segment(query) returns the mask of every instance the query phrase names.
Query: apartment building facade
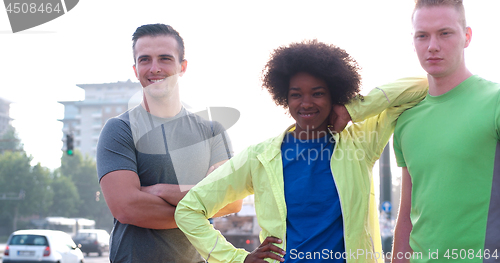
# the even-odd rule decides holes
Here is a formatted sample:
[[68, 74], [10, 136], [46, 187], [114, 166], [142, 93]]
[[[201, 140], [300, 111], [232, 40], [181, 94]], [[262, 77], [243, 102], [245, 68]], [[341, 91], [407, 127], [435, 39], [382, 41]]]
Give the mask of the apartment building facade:
[[10, 106], [11, 102], [5, 99], [1, 98], [0, 99], [0, 135], [2, 135], [6, 130], [11, 123], [12, 119], [10, 117]]
[[85, 91], [85, 99], [81, 101], [59, 101], [64, 107], [64, 118], [59, 120], [63, 123], [63, 150], [65, 150], [66, 144], [66, 134], [73, 134], [74, 138], [74, 148], [79, 150], [84, 156], [87, 155], [95, 159], [97, 142], [103, 126], [109, 118], [119, 115], [140, 102], [142, 87], [140, 83], [129, 80], [122, 82], [95, 84], [78, 84], [77, 86], [81, 88]]

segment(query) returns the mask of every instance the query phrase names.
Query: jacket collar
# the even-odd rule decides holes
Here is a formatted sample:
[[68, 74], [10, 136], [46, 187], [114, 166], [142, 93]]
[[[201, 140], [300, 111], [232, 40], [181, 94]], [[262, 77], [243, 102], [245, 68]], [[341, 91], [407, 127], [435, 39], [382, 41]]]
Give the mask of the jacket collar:
[[281, 145], [283, 141], [285, 135], [289, 132], [294, 130], [295, 128], [295, 124], [292, 124], [283, 132], [278, 136], [272, 139], [271, 142], [266, 148], [260, 155], [263, 161], [269, 162], [281, 153]]

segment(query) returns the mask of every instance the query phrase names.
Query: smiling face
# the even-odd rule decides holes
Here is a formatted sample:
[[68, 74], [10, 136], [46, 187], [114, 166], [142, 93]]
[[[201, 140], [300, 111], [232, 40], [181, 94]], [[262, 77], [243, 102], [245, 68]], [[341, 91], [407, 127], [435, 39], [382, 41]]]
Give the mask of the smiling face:
[[430, 75], [436, 78], [446, 77], [461, 74], [466, 71], [464, 56], [464, 49], [469, 45], [471, 38], [471, 32], [470, 28], [464, 28], [461, 15], [453, 6], [432, 6], [430, 7], [423, 7], [415, 11], [413, 19], [414, 36], [414, 46], [422, 68]]
[[178, 88], [177, 84], [178, 76], [182, 76], [186, 69], [187, 61], [180, 62], [178, 53], [177, 42], [174, 37], [163, 35], [158, 36], [145, 36], [138, 39], [135, 46], [135, 65], [133, 66], [136, 76], [149, 95], [153, 97], [161, 97], [168, 96], [173, 90]]
[[317, 78], [308, 73], [300, 72], [291, 77], [290, 82], [288, 96], [288, 105], [290, 113], [296, 122], [296, 128], [293, 135], [301, 140], [312, 139], [326, 135], [328, 121], [328, 117], [332, 109], [332, 105], [330, 91], [327, 86], [325, 81]]

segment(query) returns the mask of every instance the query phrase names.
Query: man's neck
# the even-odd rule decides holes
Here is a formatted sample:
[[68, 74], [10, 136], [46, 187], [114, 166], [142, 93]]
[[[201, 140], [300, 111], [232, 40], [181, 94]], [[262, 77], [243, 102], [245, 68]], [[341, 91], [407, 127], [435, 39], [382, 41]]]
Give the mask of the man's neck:
[[162, 98], [154, 98], [150, 96], [146, 93], [144, 93], [143, 101], [141, 102], [141, 106], [153, 115], [162, 118], [168, 118], [173, 117], [179, 113], [182, 107], [181, 101], [178, 93], [171, 96], [166, 97]]
[[431, 75], [428, 75], [429, 89], [429, 94], [433, 96], [438, 96], [446, 93], [454, 88], [471, 76], [473, 75], [469, 70], [465, 68], [465, 69], [452, 75], [441, 77], [435, 77]]

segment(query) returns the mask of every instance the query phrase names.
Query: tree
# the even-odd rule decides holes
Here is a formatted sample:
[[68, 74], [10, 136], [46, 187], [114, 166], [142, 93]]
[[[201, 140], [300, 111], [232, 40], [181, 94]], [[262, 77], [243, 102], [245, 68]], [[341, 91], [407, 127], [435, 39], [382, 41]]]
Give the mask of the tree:
[[52, 202], [53, 194], [50, 184], [51, 183], [50, 172], [47, 168], [43, 167], [39, 163], [34, 166], [29, 168], [29, 172], [25, 178], [16, 178], [19, 184], [23, 188], [19, 191], [24, 190], [24, 196], [25, 196], [19, 211], [22, 216], [38, 215], [44, 217], [48, 212], [48, 210]]
[[32, 168], [30, 164], [32, 158], [23, 151], [11, 152], [13, 151], [5, 151], [0, 157], [0, 193], [3, 193], [6, 198], [0, 203], [0, 210], [4, 213], [3, 215], [12, 220], [12, 230], [17, 230], [17, 222], [20, 217], [33, 215], [35, 211], [43, 214], [47, 212], [48, 205], [51, 201], [50, 176], [49, 171], [38, 164]]
[[78, 213], [79, 205], [79, 197], [78, 192], [75, 185], [69, 177], [59, 174], [55, 173], [55, 177], [52, 182], [51, 187], [54, 193], [53, 198], [53, 202], [49, 213], [51, 216], [70, 217], [74, 217]]
[[30, 196], [38, 198], [38, 205], [27, 211], [25, 211], [25, 214], [29, 214], [31, 213], [38, 214], [40, 218], [46, 217], [50, 213], [50, 209], [53, 203], [54, 194], [52, 186], [52, 175], [47, 167], [42, 167], [40, 163], [39, 163], [32, 167], [31, 172], [33, 180], [33, 185], [32, 189], [33, 195], [29, 195], [27, 200], [30, 201], [29, 198]]
[[75, 150], [72, 156], [63, 155], [61, 159], [61, 167], [60, 171], [62, 175], [72, 179], [75, 185], [79, 196], [78, 207], [78, 211], [75, 216], [88, 218], [96, 221], [96, 227], [107, 228], [111, 228], [113, 218], [106, 204], [101, 191], [97, 176], [96, 164], [94, 160], [87, 155], [84, 158], [79, 150]]
[[2, 153], [6, 151], [23, 151], [23, 145], [22, 145], [20, 140], [18, 137], [14, 127], [10, 125], [9, 125], [5, 131], [0, 137], [0, 153]]
[[9, 230], [14, 231], [17, 227], [17, 220], [19, 216], [19, 207], [26, 203], [21, 198], [20, 194], [22, 189], [24, 192], [29, 191], [24, 184], [27, 180], [30, 174], [30, 164], [31, 158], [27, 157], [24, 152], [19, 152], [5, 151], [0, 156], [0, 192], [4, 197], [2, 201], [0, 201], [0, 211], [2, 211], [3, 219], [9, 221], [3, 223], [7, 223], [13, 227]]

